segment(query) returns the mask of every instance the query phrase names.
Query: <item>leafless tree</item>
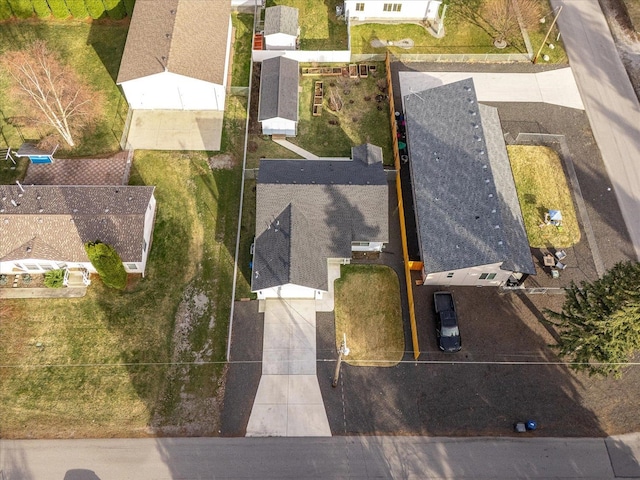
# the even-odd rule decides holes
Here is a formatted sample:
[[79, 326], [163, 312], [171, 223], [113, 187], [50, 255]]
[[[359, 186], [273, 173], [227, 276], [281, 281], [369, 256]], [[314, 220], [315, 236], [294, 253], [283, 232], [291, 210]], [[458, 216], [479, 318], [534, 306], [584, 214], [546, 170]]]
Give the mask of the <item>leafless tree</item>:
[[518, 46], [521, 42], [520, 20], [525, 28], [537, 28], [537, 23], [542, 14], [542, 8], [540, 0], [451, 0], [449, 11], [452, 15], [467, 21], [475, 25], [491, 36], [496, 44], [509, 44]]
[[2, 57], [2, 66], [6, 69], [13, 79], [12, 92], [24, 100], [25, 106], [31, 107], [28, 116], [36, 123], [53, 126], [66, 143], [71, 147], [75, 145], [74, 136], [94, 120], [99, 110], [100, 96], [89, 88], [69, 66], [63, 64], [56, 52], [50, 51], [44, 41], [36, 41], [22, 50], [6, 52]]

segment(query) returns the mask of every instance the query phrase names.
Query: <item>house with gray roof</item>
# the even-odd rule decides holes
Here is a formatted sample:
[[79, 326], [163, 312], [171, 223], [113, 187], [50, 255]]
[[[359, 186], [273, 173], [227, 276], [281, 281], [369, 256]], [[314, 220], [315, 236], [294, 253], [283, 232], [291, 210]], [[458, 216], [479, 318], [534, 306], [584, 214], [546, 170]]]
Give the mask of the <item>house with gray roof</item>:
[[382, 154], [378, 147], [355, 148], [354, 159], [287, 160], [261, 160], [259, 168], [256, 191], [256, 230], [252, 268], [251, 290], [261, 299], [272, 298], [310, 298], [320, 299], [329, 291], [328, 266], [330, 262], [349, 263], [354, 251], [380, 252], [389, 239], [388, 212], [388, 184], [381, 160]]
[[298, 9], [293, 7], [282, 5], [265, 8], [264, 32], [265, 46], [265, 50], [296, 50], [297, 46], [297, 39], [299, 34], [298, 13]]
[[52, 269], [81, 269], [92, 274], [96, 272], [85, 252], [84, 243], [99, 240], [114, 247], [120, 256], [127, 272], [144, 274], [152, 239], [156, 206], [153, 186], [40, 186], [0, 185], [0, 274], [40, 274]]
[[297, 131], [298, 113], [298, 97], [299, 69], [297, 61], [282, 56], [265, 59], [262, 63], [261, 68], [258, 119], [262, 126], [262, 132], [266, 135], [278, 135], [295, 136]]
[[412, 92], [403, 96], [410, 170], [419, 246], [423, 264], [423, 284], [448, 285], [501, 285], [510, 280], [515, 281], [535, 272], [497, 109], [478, 103], [472, 78], [417, 92]]

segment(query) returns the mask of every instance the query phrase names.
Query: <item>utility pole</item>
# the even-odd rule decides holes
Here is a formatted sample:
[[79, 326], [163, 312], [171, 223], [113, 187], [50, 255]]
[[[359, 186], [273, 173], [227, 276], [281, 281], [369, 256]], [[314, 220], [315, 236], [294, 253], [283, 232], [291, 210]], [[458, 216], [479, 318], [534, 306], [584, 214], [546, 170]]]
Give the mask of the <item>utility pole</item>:
[[350, 351], [346, 344], [346, 333], [343, 333], [343, 340], [338, 351], [339, 355], [334, 374], [334, 378], [332, 383], [332, 387], [337, 387], [338, 382], [339, 378], [341, 365], [343, 356], [348, 356]]
[[532, 62], [534, 64], [536, 64], [538, 58], [542, 50], [545, 45], [552, 30], [562, 10], [563, 6], [560, 6], [553, 20], [539, 49]]

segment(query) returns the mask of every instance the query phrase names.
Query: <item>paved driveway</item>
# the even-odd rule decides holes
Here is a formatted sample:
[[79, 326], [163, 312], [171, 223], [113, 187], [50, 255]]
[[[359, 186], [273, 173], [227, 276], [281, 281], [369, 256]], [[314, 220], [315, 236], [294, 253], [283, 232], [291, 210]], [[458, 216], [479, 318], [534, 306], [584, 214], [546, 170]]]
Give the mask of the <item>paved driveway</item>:
[[224, 112], [218, 111], [148, 110], [133, 110], [126, 142], [127, 148], [134, 149], [167, 150], [195, 150], [218, 151], [220, 147]]

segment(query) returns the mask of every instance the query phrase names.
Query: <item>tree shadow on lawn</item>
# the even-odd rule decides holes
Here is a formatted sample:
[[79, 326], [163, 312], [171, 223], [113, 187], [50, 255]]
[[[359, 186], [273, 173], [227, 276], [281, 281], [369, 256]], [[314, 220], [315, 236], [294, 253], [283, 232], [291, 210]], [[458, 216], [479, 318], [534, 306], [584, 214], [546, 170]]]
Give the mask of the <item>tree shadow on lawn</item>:
[[[448, 436], [502, 436], [514, 434], [513, 422], [532, 419], [538, 422], [537, 436], [606, 436], [595, 411], [584, 406], [582, 398], [585, 386], [566, 366], [553, 364], [559, 360], [547, 345], [553, 340], [517, 295], [499, 295], [497, 288], [450, 287], [454, 293], [460, 319], [463, 347], [462, 351], [452, 355], [439, 352], [436, 345], [432, 294], [438, 287], [415, 288], [416, 307], [421, 354], [418, 362], [414, 362], [412, 353], [407, 353], [403, 363], [391, 369], [343, 366], [342, 377], [337, 390], [330, 387], [334, 362], [318, 362], [318, 375], [333, 434], [390, 434]], [[336, 358], [331, 343], [332, 317], [318, 317], [319, 350], [330, 358]]]

